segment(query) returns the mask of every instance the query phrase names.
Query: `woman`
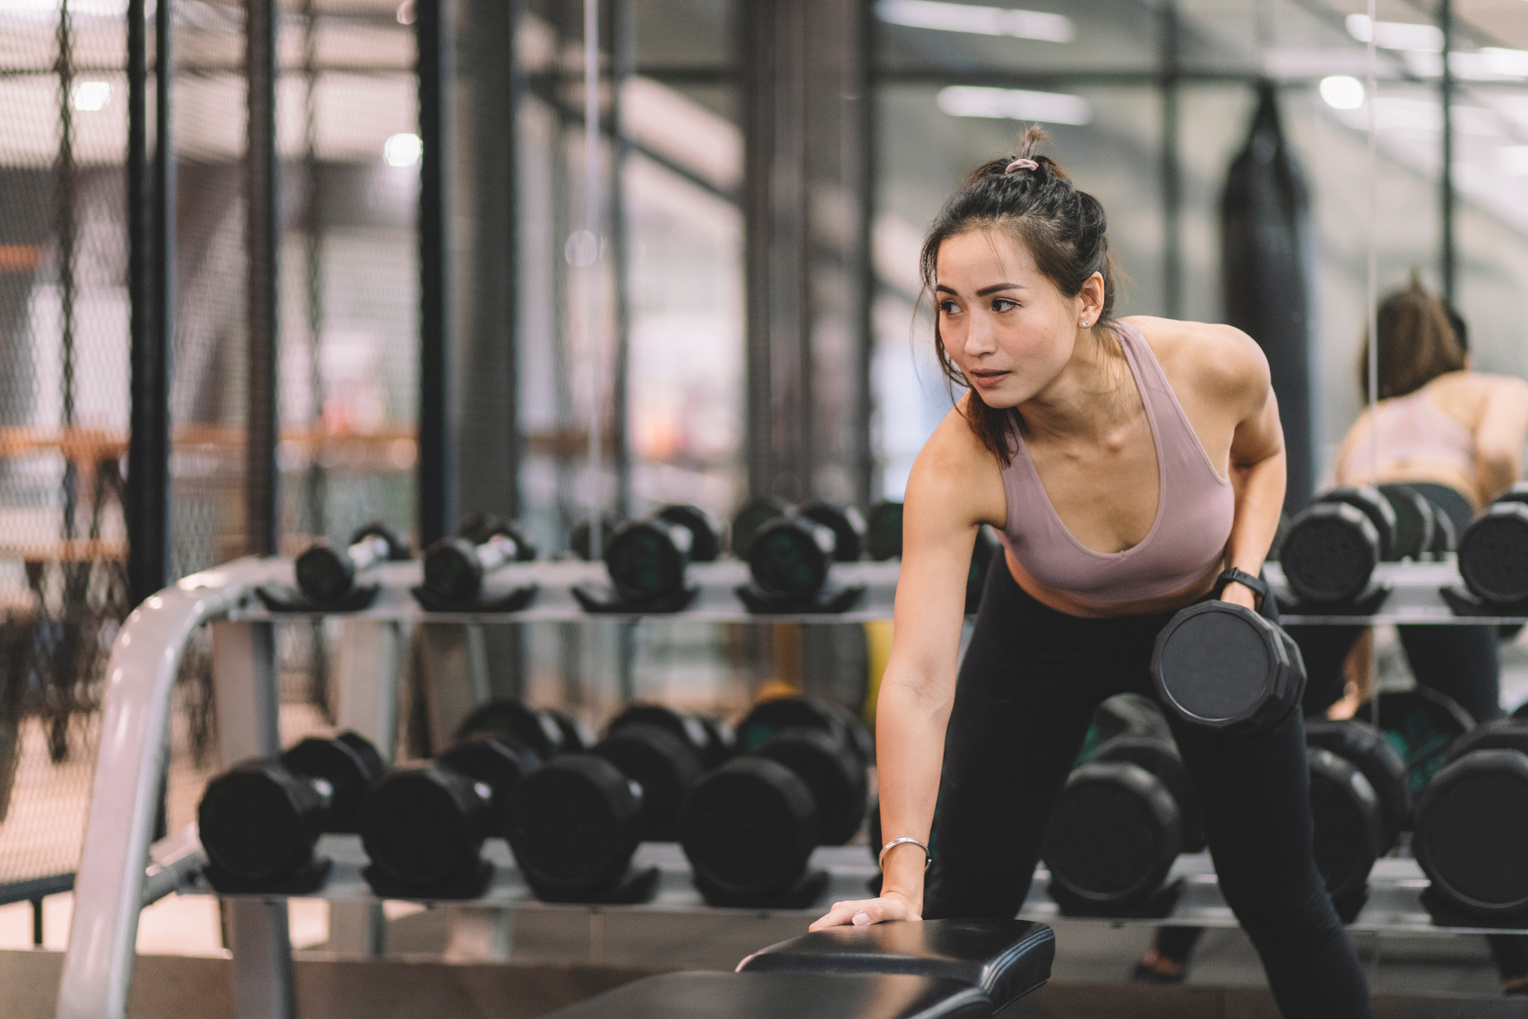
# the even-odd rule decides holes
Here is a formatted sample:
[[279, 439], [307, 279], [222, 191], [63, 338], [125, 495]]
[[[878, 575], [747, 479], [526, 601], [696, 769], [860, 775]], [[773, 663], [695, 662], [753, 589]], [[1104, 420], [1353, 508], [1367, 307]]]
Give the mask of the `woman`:
[[[1227, 566], [1254, 583], [1276, 528], [1286, 480], [1282, 434], [1265, 360], [1252, 340], [1232, 328], [1148, 318], [1113, 321], [1114, 292], [1103, 209], [1038, 148], [1044, 133], [1031, 128], [1018, 155], [979, 167], [936, 219], [922, 250], [923, 279], [936, 298], [935, 348], [952, 380], [970, 387], [921, 451], [908, 484], [893, 650], [879, 690], [877, 726], [884, 879], [879, 898], [837, 903], [813, 928], [932, 916], [1014, 916], [1027, 893], [1047, 816], [1100, 701], [1126, 689], [1150, 693], [1148, 666], [1154, 637], [1176, 610], [1208, 596]], [[1294, 711], [1269, 732], [1234, 736], [1174, 723], [1175, 736], [1205, 807], [1208, 838], [1224, 893], [1261, 955], [1275, 997], [1286, 1016], [1369, 1016], [1364, 975], [1313, 866], [1303, 727]], [[977, 528], [985, 523], [1003, 530], [1004, 553], [991, 570], [970, 645], [956, 677], [964, 579]], [[1220, 597], [1257, 608], [1257, 595], [1232, 572]], [[925, 890], [925, 861], [938, 796], [937, 859]]]

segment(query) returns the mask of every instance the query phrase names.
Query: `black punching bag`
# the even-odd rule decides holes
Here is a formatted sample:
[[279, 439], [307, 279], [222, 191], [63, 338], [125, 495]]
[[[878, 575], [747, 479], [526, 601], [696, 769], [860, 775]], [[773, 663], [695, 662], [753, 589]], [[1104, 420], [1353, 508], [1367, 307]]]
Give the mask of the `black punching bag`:
[[1229, 169], [1221, 205], [1225, 321], [1249, 334], [1262, 346], [1268, 360], [1283, 426], [1287, 454], [1288, 480], [1285, 507], [1291, 514], [1308, 502], [1312, 494], [1314, 469], [1309, 361], [1311, 328], [1312, 258], [1308, 195], [1301, 172], [1282, 133], [1275, 87], [1267, 81], [1259, 85], [1259, 98], [1248, 139]]

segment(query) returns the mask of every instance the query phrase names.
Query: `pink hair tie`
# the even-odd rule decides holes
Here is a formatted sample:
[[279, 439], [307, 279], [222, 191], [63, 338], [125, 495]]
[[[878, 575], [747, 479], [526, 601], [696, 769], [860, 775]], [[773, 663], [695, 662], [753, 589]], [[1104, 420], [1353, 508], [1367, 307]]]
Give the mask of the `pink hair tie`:
[[1008, 164], [1005, 169], [1004, 173], [1011, 173], [1019, 169], [1037, 170], [1040, 166], [1035, 160], [1027, 158], [1017, 158]]

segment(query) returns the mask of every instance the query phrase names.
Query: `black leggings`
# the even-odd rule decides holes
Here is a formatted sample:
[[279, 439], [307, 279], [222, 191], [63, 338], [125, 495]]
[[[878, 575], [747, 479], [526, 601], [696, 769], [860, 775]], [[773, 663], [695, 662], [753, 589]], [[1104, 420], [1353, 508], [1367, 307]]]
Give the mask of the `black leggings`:
[[[1149, 662], [1155, 637], [1171, 613], [1089, 619], [1058, 612], [1037, 602], [1017, 585], [1000, 554], [995, 557], [959, 677], [948, 729], [936, 827], [937, 858], [930, 875], [924, 915], [1014, 917], [1026, 897], [1048, 817], [1098, 705], [1109, 696], [1128, 691], [1152, 695]], [[1372, 1013], [1363, 972], [1314, 865], [1303, 722], [1296, 711], [1269, 732], [1231, 735], [1172, 722], [1174, 735], [1203, 805], [1208, 840], [1222, 892], [1261, 956], [1273, 995], [1286, 1017], [1366, 1017]]]

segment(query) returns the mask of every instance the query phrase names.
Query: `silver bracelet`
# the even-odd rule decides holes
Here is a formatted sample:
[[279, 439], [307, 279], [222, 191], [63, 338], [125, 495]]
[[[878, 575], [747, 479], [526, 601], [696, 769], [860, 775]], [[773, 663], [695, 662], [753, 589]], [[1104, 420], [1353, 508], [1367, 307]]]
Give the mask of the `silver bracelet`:
[[925, 854], [925, 870], [931, 863], [931, 855], [928, 845], [922, 841], [911, 837], [899, 837], [886, 842], [878, 854], [878, 867], [884, 871], [884, 858], [889, 850], [900, 844], [913, 844], [922, 848]]

